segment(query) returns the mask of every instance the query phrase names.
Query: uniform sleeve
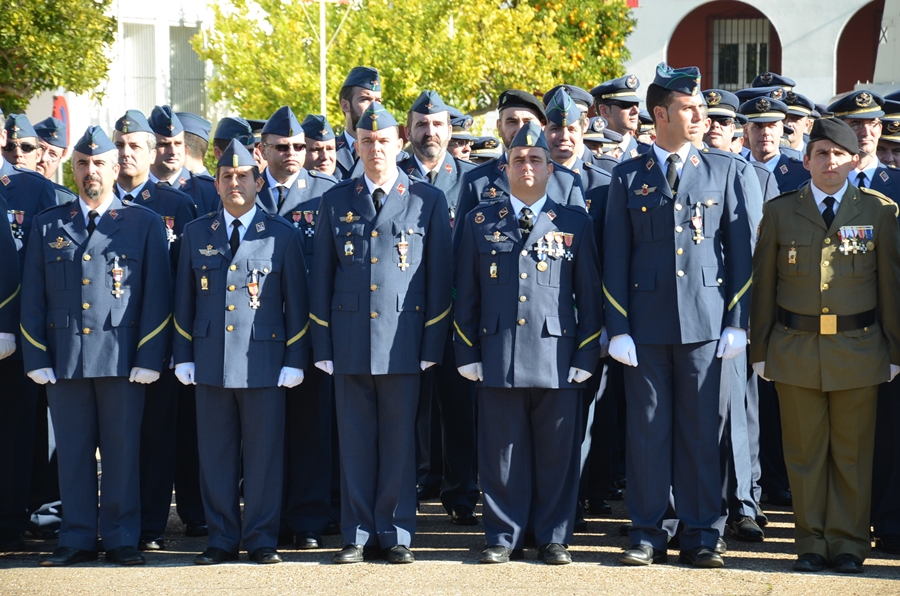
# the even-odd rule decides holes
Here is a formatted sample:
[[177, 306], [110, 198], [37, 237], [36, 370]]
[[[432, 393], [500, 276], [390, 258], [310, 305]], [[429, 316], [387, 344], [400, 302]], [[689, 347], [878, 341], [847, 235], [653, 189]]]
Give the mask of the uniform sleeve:
[[313, 266], [311, 270], [315, 272], [315, 283], [310, 285], [309, 313], [314, 361], [333, 360], [333, 345], [330, 327], [331, 301], [334, 289], [334, 279], [337, 262], [336, 250], [334, 244], [328, 193], [323, 196], [319, 209], [319, 220], [316, 226], [317, 231], [314, 237], [314, 249]]
[[891, 364], [900, 365], [900, 313], [896, 306], [897, 296], [900, 296], [900, 229], [896, 224], [897, 205], [884, 206], [881, 224], [879, 228], [881, 236], [877, 251], [877, 265], [878, 317], [882, 327], [882, 332], [887, 342]]
[[600, 338], [603, 325], [603, 314], [602, 301], [597, 299], [600, 295], [601, 266], [592, 229], [592, 222], [588, 219], [583, 227], [582, 236], [575, 259], [575, 266], [573, 274], [573, 284], [578, 312], [577, 337], [577, 347], [570, 366], [593, 372], [600, 355]]
[[420, 360], [437, 363], [441, 363], [449, 325], [451, 308], [452, 276], [447, 274], [451, 271], [451, 230], [449, 222], [449, 212], [443, 191], [438, 191], [437, 201], [432, 210], [425, 241], [426, 309], [426, 318], [420, 351]]
[[454, 325], [453, 342], [457, 367], [482, 361], [478, 331], [478, 326], [481, 316], [481, 293], [479, 273], [479, 256], [474, 233], [474, 225], [471, 218], [466, 217], [463, 225], [458, 227], [462, 230], [460, 237], [460, 244], [455, 277], [456, 296], [454, 311]]
[[574, 207], [581, 207], [582, 209], [586, 209], [585, 196], [584, 189], [582, 184], [581, 177], [577, 175], [573, 175], [574, 180], [567, 200], [567, 205]]
[[164, 224], [159, 216], [154, 216], [147, 230], [145, 241], [142, 286], [143, 291], [139, 329], [140, 338], [134, 359], [133, 366], [161, 372], [167, 364], [166, 359], [171, 343], [172, 296], [171, 291], [172, 279]]
[[[474, 186], [470, 180], [468, 175], [464, 175], [463, 186], [459, 195], [456, 213], [456, 222], [465, 222], [467, 214], [477, 206], [479, 200]], [[453, 231], [453, 252], [454, 258], [459, 255], [459, 250], [462, 239], [464, 225], [457, 224]]]
[[776, 223], [770, 204], [764, 204], [759, 237], [753, 257], [753, 273], [754, 281], [751, 294], [750, 335], [750, 363], [765, 361], [769, 339], [775, 321], [776, 311], [777, 265], [777, 236]]
[[41, 227], [35, 219], [25, 252], [23, 271], [21, 301], [22, 306], [20, 327], [22, 334], [22, 352], [24, 360], [24, 370], [28, 372], [42, 368], [53, 368], [53, 360], [48, 348], [48, 340], [46, 334], [46, 319], [47, 307], [43, 250], [43, 235]]
[[[0, 333], [15, 333], [18, 329], [20, 317], [20, 266], [17, 246], [10, 227], [0, 221], [0, 265], [0, 306]], [[0, 214], [7, 212], [7, 206], [5, 200], [0, 196]]]
[[181, 240], [182, 243], [178, 266], [175, 272], [175, 285], [173, 349], [174, 360], [176, 364], [195, 362], [192, 334], [196, 305], [196, 289], [191, 259], [193, 252], [190, 234], [184, 234]]
[[195, 220], [197, 216], [196, 207], [188, 195], [184, 194], [184, 200], [179, 202], [177, 211], [175, 217], [174, 228], [173, 230], [176, 236], [176, 240], [171, 245], [170, 251], [171, 263], [173, 271], [177, 271], [184, 227], [191, 221]]
[[630, 217], [627, 207], [627, 191], [620, 177], [614, 174], [609, 189], [603, 235], [603, 267], [602, 288], [604, 299], [604, 313], [609, 338], [630, 333], [627, 311], [628, 305], [628, 285], [631, 257], [632, 233]]
[[739, 171], [742, 193], [744, 196], [750, 231], [750, 246], [752, 251], [755, 246], [757, 230], [762, 216], [762, 207], [764, 200], [763, 194], [758, 177], [755, 172], [753, 166], [749, 164]]
[[[750, 292], [753, 265], [752, 260], [753, 245], [752, 241], [750, 208], [757, 209], [756, 205], [761, 204], [758, 182], [741, 176], [737, 173], [735, 161], [731, 160], [729, 166], [728, 182], [725, 191], [725, 210], [721, 226], [724, 230], [722, 242], [726, 269], [726, 310], [722, 327], [731, 327], [747, 329], [749, 324]], [[745, 183], [752, 196], [745, 196]]]
[[300, 242], [300, 231], [291, 226], [292, 230], [284, 260], [284, 270], [282, 276], [282, 282], [284, 297], [284, 315], [288, 339], [286, 343], [286, 348], [283, 366], [301, 369], [306, 369], [308, 365], [310, 338], [309, 297], [306, 265]]

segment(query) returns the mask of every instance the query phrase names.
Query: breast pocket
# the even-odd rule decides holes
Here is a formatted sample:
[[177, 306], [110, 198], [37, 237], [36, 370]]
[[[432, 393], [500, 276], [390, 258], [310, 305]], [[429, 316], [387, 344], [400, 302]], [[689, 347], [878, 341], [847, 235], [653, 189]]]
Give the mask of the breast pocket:
[[779, 263], [777, 268], [787, 276], [809, 276], [813, 261], [812, 246], [813, 234], [806, 234], [783, 233], [779, 235], [778, 241], [779, 245], [778, 254]]
[[628, 197], [627, 207], [631, 218], [633, 239], [638, 242], [648, 242], [664, 238], [674, 226], [674, 217], [668, 207], [668, 202], [658, 193], [645, 196], [641, 195]]
[[114, 249], [108, 249], [104, 251], [107, 267], [106, 284], [108, 288], [124, 291], [140, 282], [142, 261], [137, 249], [129, 247]]
[[478, 240], [480, 279], [482, 285], [495, 285], [508, 283], [511, 270], [516, 266], [513, 253], [514, 245], [512, 241], [505, 241], [493, 242], [485, 240]]
[[208, 295], [217, 294], [221, 282], [220, 277], [223, 273], [221, 269], [223, 258], [221, 255], [204, 256], [205, 255], [192, 255], [192, 269], [194, 273], [196, 286], [198, 295]]
[[874, 276], [876, 269], [876, 253], [874, 249], [868, 250], [864, 253], [860, 251], [855, 254], [851, 253], [844, 255], [836, 251], [834, 257], [840, 264], [840, 272], [843, 277], [865, 278], [864, 277]]
[[260, 299], [269, 296], [263, 290], [270, 279], [274, 285], [274, 278], [278, 273], [276, 264], [270, 259], [258, 259], [252, 260], [248, 259], [247, 264], [247, 279], [248, 285], [254, 281], [258, 284], [257, 288]]
[[75, 279], [78, 277], [74, 263], [75, 255], [75, 245], [69, 247], [57, 249], [48, 246], [44, 248], [45, 262], [45, 273], [48, 289], [57, 291], [66, 289], [67, 285], [67, 281], [74, 286]]
[[[691, 217], [699, 216], [702, 217], [702, 230], [705, 237], [709, 238], [713, 238], [719, 229], [724, 206], [723, 203], [724, 199], [721, 191], [703, 191], [699, 195], [698, 193], [696, 202], [692, 205]], [[692, 221], [692, 230], [694, 226]]]
[[362, 263], [366, 252], [365, 224], [359, 223], [354, 223], [350, 224], [344, 223], [338, 223], [334, 229], [335, 245], [340, 263], [346, 266]]
[[392, 257], [393, 261], [398, 264], [404, 262], [412, 264], [421, 262], [422, 258], [424, 235], [424, 229], [416, 224], [412, 224], [397, 222], [393, 222], [392, 226], [394, 242], [394, 247]]

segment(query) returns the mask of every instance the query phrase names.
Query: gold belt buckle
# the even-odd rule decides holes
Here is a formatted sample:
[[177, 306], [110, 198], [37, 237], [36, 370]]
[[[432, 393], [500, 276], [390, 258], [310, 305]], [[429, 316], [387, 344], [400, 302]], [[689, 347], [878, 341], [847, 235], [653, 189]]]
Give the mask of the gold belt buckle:
[[837, 333], [837, 315], [820, 315], [820, 334], [825, 335], [833, 335]]

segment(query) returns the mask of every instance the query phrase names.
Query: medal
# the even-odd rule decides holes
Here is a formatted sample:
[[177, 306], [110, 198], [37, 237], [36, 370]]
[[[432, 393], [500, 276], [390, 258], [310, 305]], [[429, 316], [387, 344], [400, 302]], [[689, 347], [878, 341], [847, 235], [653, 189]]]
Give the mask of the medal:
[[692, 224], [694, 228], [694, 231], [692, 239], [698, 245], [704, 238], [702, 231], [703, 220], [701, 204], [697, 203], [695, 206], [694, 214], [691, 219]]
[[114, 281], [114, 289], [112, 290], [112, 294], [117, 300], [124, 293], [121, 287], [121, 282], [123, 278], [124, 271], [119, 266], [119, 260], [117, 256], [114, 259], [114, 265], [111, 273]]
[[300, 221], [303, 214], [303, 212], [301, 211], [293, 211], [292, 214], [292, 218], [295, 228], [299, 228], [300, 226]]
[[248, 291], [251, 298], [249, 304], [252, 309], [258, 309], [260, 305], [258, 297], [259, 292], [258, 275], [258, 269], [253, 269], [251, 273], [251, 279], [248, 285]]
[[498, 270], [497, 263], [491, 263], [490, 268], [490, 278], [497, 278], [498, 276]]
[[354, 248], [353, 243], [351, 240], [347, 240], [344, 247], [344, 253], [346, 257], [349, 257], [354, 255]]
[[24, 220], [24, 211], [10, 210], [8, 213], [8, 217], [11, 228], [12, 234], [15, 239], [23, 239], [24, 231], [22, 224]]
[[450, 206], [449, 209], [449, 213], [450, 225], [452, 229], [454, 227], [455, 219], [455, 211], [454, 207]]
[[795, 247], [791, 247], [788, 252], [788, 263], [791, 264], [796, 264], [797, 251]]
[[170, 216], [162, 216], [166, 227], [167, 239], [169, 243], [175, 242], [176, 238], [174, 231], [174, 217]]
[[409, 266], [410, 265], [406, 262], [409, 244], [406, 240], [405, 236], [401, 231], [401, 239], [398, 245], [398, 251], [400, 256], [401, 262], [397, 265], [404, 273]]
[[202, 291], [208, 291], [208, 279], [206, 275], [203, 275], [200, 280], [201, 288]]

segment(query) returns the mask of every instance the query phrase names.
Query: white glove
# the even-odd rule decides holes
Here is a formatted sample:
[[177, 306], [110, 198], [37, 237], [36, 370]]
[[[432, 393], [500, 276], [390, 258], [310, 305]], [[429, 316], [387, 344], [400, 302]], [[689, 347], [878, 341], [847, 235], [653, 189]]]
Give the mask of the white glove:
[[282, 367], [277, 385], [281, 387], [292, 388], [302, 383], [304, 379], [304, 372], [300, 369], [289, 367]]
[[27, 376], [32, 379], [36, 383], [42, 385], [49, 383], [51, 384], [55, 384], [57, 380], [53, 371], [52, 368], [41, 368], [28, 372]]
[[592, 376], [592, 373], [582, 369], [574, 367], [570, 367], [568, 373], [568, 377], [567, 382], [572, 383], [583, 383]]
[[426, 361], [420, 361], [420, 367], [422, 371], [424, 371], [432, 366], [436, 365], [435, 364], [434, 362]]
[[[765, 361], [760, 361], [762, 362], [757, 362], [752, 364], [752, 369], [757, 373], [758, 377], [766, 381], [772, 381], [764, 376], [765, 372]], [[892, 367], [892, 373], [893, 371], [893, 364]], [[900, 368], [897, 369], [900, 370]]]
[[600, 346], [600, 358], [604, 358], [609, 356], [609, 346], [610, 340], [607, 331], [604, 326], [601, 330], [601, 335], [599, 340]]
[[129, 381], [142, 384], [150, 384], [158, 380], [161, 373], [140, 367], [133, 367], [130, 374]]
[[897, 375], [900, 371], [900, 366], [892, 364], [890, 366], [890, 374], [891, 372], [890, 380], [893, 381], [893, 380]]
[[458, 367], [458, 373], [465, 378], [471, 381], [483, 381], [483, 370], [481, 361]]
[[638, 362], [636, 354], [636, 348], [633, 339], [627, 334], [622, 334], [611, 338], [609, 345], [609, 355], [616, 360], [628, 366], [638, 366]]
[[195, 376], [195, 364], [191, 361], [186, 363], [180, 363], [175, 366], [175, 375], [183, 385], [196, 385]]
[[329, 360], [320, 361], [315, 363], [315, 367], [325, 372], [330, 375], [334, 375], [334, 368], [333, 361]]
[[733, 327], [726, 327], [723, 331], [717, 347], [716, 356], [725, 360], [733, 358], [741, 353], [746, 349], [747, 343], [747, 335], [745, 330]]
[[0, 360], [7, 358], [15, 352], [16, 348], [15, 336], [12, 334], [7, 334], [0, 334], [0, 336], [9, 336], [7, 337], [0, 337]]

